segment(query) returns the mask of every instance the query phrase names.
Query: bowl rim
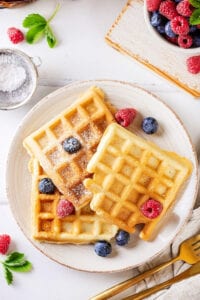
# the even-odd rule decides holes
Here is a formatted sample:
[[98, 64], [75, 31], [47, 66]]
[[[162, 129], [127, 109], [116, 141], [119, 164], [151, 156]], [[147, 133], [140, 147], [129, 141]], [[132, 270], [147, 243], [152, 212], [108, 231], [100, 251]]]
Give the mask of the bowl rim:
[[146, 0], [144, 2], [143, 8], [144, 14], [144, 19], [147, 27], [150, 33], [152, 33], [157, 39], [158, 40], [164, 44], [169, 47], [173, 50], [178, 51], [182, 53], [189, 54], [200, 54], [200, 47], [192, 48], [183, 48], [169, 42], [158, 33], [155, 29], [150, 23], [150, 19], [149, 17], [150, 13], [147, 9], [147, 7]]
[[30, 93], [24, 100], [19, 102], [20, 103], [13, 103], [13, 105], [6, 106], [0, 105], [0, 110], [12, 110], [20, 107], [28, 103], [31, 99], [36, 89], [38, 81], [38, 71], [36, 66], [33, 61], [33, 59], [24, 52], [20, 50], [12, 48], [0, 48], [0, 54], [2, 53], [6, 53], [15, 54], [23, 58], [26, 64], [31, 68], [33, 81], [33, 85]]

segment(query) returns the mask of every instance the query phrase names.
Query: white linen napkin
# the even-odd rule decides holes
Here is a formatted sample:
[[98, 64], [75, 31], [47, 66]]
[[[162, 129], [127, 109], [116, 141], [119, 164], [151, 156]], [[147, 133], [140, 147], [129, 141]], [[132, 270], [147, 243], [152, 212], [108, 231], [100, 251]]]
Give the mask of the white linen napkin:
[[[143, 272], [171, 259], [171, 258], [176, 256], [178, 253], [179, 246], [181, 242], [190, 237], [200, 232], [200, 207], [195, 209], [194, 210], [191, 219], [178, 235], [172, 245], [164, 252], [151, 261], [142, 266], [138, 268], [133, 270], [134, 272], [133, 276], [136, 276]], [[185, 280], [173, 285], [168, 289], [163, 290], [145, 299], [152, 300], [189, 300], [200, 300], [200, 275], [197, 275], [185, 281]], [[151, 287], [169, 279], [177, 275], [187, 269], [189, 265], [181, 261], [177, 261], [174, 265], [170, 266], [146, 279], [141, 282], [132, 288], [135, 294], [143, 290]]]

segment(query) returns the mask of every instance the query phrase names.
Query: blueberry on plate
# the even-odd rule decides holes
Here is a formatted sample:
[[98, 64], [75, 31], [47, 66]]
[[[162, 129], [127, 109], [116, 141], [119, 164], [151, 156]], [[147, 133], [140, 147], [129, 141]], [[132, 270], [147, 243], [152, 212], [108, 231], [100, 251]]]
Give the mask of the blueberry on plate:
[[147, 134], [155, 134], [153, 133], [157, 132], [158, 128], [158, 123], [156, 119], [152, 117], [146, 117], [148, 118], [144, 118], [142, 122], [142, 127], [143, 131]]
[[75, 153], [79, 151], [81, 147], [81, 144], [77, 138], [73, 137], [70, 137], [64, 140], [62, 145], [63, 145], [64, 150], [70, 154], [71, 154]]
[[165, 26], [165, 32], [168, 37], [172, 38], [176, 37], [176, 34], [172, 31], [170, 23], [170, 21], [168, 21]]
[[130, 234], [127, 232], [123, 230], [119, 230], [116, 235], [115, 238], [117, 245], [122, 246], [126, 245], [126, 243], [127, 245], [130, 239]]
[[40, 192], [44, 194], [54, 194], [55, 190], [55, 186], [50, 178], [44, 178], [39, 181], [39, 185], [38, 187]]
[[159, 13], [159, 12], [154, 11], [151, 16], [150, 18], [150, 22], [153, 27], [156, 27], [161, 24], [162, 20], [162, 17]]
[[110, 243], [106, 241], [99, 241], [95, 243], [94, 248], [95, 251], [98, 256], [105, 257], [109, 255], [112, 251], [112, 247]]

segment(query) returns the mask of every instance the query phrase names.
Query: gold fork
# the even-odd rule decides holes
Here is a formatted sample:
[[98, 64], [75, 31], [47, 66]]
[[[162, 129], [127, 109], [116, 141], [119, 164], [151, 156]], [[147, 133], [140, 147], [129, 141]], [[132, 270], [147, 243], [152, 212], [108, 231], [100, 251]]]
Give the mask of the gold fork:
[[171, 279], [164, 282], [153, 287], [138, 293], [127, 297], [122, 299], [123, 300], [141, 300], [155, 293], [164, 288], [168, 287], [173, 284], [180, 281], [193, 276], [200, 274], [200, 261], [193, 265], [188, 269], [180, 274]]
[[105, 300], [129, 288], [133, 285], [144, 279], [149, 276], [155, 273], [172, 264], [178, 260], [182, 260], [189, 264], [194, 264], [200, 261], [200, 234], [198, 234], [186, 240], [181, 243], [178, 256], [152, 269], [145, 272], [145, 273], [141, 274], [137, 277], [131, 278], [108, 289], [97, 295], [89, 299], [92, 300]]

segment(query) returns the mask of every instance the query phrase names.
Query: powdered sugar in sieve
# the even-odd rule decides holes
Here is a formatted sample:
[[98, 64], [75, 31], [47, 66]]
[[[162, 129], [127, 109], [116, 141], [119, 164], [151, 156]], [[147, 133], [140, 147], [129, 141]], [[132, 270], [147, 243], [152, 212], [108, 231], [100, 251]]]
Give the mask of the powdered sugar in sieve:
[[37, 80], [37, 72], [30, 58], [22, 52], [17, 50], [5, 49], [0, 50], [0, 109], [11, 109], [20, 106], [29, 100], [33, 93], [35, 89]]

